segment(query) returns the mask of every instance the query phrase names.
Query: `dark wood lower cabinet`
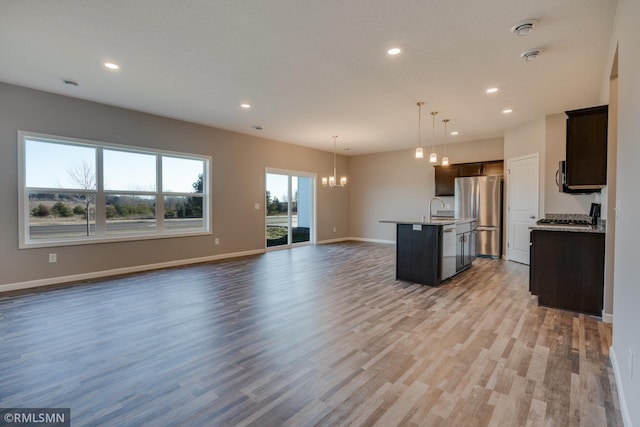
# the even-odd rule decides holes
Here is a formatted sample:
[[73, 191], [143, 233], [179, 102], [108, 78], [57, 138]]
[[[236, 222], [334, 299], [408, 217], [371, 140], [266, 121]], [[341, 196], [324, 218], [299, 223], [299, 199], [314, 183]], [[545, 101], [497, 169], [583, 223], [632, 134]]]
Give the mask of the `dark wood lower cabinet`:
[[443, 228], [440, 226], [434, 226], [406, 224], [397, 224], [396, 269], [396, 279], [434, 286], [440, 284], [441, 270], [440, 261], [442, 257], [442, 232]]
[[600, 233], [559, 231], [531, 230], [530, 270], [530, 290], [532, 294], [537, 295], [539, 305], [560, 308], [600, 316], [602, 315], [604, 278], [605, 235]]

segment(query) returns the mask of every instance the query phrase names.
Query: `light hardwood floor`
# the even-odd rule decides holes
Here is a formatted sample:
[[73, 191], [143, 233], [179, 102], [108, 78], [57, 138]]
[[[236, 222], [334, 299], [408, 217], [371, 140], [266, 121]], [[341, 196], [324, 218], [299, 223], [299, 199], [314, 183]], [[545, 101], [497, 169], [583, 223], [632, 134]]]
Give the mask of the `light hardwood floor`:
[[34, 292], [0, 296], [0, 407], [70, 407], [72, 425], [305, 426], [368, 425], [391, 426], [622, 426], [615, 383], [608, 357], [612, 326], [590, 317], [538, 306], [528, 291], [528, 267], [503, 260], [477, 259], [471, 269], [437, 288], [395, 281], [395, 246], [357, 242], [336, 244], [304, 247], [251, 257], [147, 273]]

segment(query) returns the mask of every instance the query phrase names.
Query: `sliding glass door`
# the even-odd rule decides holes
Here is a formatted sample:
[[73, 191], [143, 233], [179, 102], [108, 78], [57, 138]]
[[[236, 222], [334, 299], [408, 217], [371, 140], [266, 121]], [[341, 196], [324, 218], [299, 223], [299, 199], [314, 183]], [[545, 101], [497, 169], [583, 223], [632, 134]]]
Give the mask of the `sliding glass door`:
[[314, 188], [315, 177], [304, 173], [267, 169], [265, 177], [266, 187], [265, 191], [266, 199], [265, 203], [266, 221], [266, 248], [281, 247], [290, 247], [294, 245], [313, 243], [315, 238], [314, 203]]

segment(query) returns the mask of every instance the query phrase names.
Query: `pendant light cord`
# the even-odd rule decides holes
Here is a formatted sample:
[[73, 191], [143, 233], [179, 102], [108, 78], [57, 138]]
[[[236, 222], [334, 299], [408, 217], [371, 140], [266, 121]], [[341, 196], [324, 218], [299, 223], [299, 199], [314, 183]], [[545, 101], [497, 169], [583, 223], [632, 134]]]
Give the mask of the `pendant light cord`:
[[432, 112], [432, 152], [435, 152], [435, 115], [438, 113], [436, 112]]
[[443, 122], [444, 122], [445, 132], [444, 136], [445, 146], [445, 158], [447, 155], [447, 123], [451, 120], [447, 119], [444, 119]]
[[334, 145], [333, 162], [333, 176], [337, 183], [336, 163], [336, 141], [337, 135], [333, 136], [332, 135]]
[[417, 104], [419, 108], [418, 113], [419, 130], [418, 134], [419, 146], [421, 149], [421, 109], [424, 104], [424, 102], [418, 102]]

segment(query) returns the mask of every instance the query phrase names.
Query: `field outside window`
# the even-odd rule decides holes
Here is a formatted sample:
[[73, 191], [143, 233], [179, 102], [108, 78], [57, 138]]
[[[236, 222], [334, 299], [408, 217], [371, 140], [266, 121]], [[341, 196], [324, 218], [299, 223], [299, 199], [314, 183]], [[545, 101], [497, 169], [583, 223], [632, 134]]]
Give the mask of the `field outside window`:
[[20, 214], [21, 247], [90, 243], [100, 241], [164, 237], [209, 232], [209, 158], [200, 156], [127, 147], [20, 132], [19, 143], [21, 157]]

